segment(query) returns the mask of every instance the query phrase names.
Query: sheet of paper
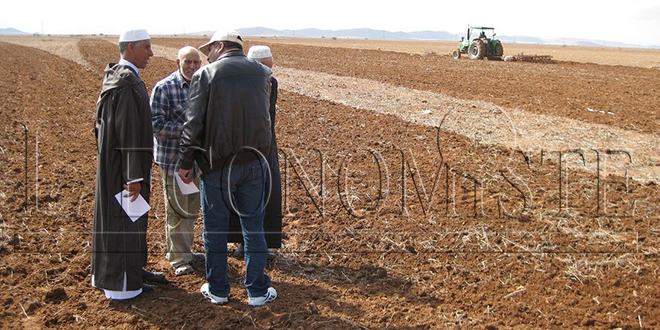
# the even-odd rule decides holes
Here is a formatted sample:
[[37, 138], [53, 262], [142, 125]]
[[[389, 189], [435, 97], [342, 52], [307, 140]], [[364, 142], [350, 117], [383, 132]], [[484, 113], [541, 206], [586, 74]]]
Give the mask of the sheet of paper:
[[184, 183], [180, 177], [176, 172], [174, 175], [176, 179], [177, 184], [179, 187], [183, 195], [187, 195], [199, 192], [199, 190], [197, 186], [192, 182], [188, 184]]
[[124, 197], [130, 193], [126, 190], [123, 191], [115, 195], [118, 202], [122, 207], [126, 213], [131, 219], [134, 222], [138, 220], [139, 218], [150, 210], [150, 206], [142, 196], [138, 194], [138, 198], [134, 202], [130, 202], [132, 197]]

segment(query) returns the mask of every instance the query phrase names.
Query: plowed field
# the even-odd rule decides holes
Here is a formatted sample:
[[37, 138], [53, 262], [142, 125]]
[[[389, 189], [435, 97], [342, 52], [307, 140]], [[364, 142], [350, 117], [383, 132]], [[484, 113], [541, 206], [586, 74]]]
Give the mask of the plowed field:
[[[276, 126], [285, 192], [284, 244], [279, 257], [266, 266], [280, 297], [265, 307], [249, 308], [242, 284], [243, 262], [230, 257], [231, 302], [223, 307], [210, 304], [198, 291], [205, 281], [203, 263], [194, 263], [195, 274], [176, 278], [164, 257], [164, 210], [159, 169], [154, 165], [149, 233], [149, 270], [164, 271], [170, 283], [127, 302], [111, 302], [90, 286], [90, 250], [96, 162], [94, 134], [95, 102], [100, 90], [103, 66], [119, 57], [116, 45], [103, 39], [82, 38], [61, 47], [34, 42], [28, 46], [1, 41], [0, 82], [0, 163], [5, 169], [0, 185], [0, 297], [2, 329], [427, 329], [451, 328], [482, 329], [660, 329], [659, 220], [660, 191], [656, 173], [660, 154], [654, 143], [660, 127], [660, 70], [570, 62], [550, 64], [456, 61], [445, 55], [421, 54], [252, 41], [271, 45], [282, 80]], [[551, 118], [558, 126], [535, 128], [542, 137], [580, 142], [578, 147], [554, 150], [540, 137], [536, 148], [518, 150], [504, 138], [493, 142], [498, 129], [494, 119], [507, 113], [525, 113], [527, 117]], [[179, 47], [204, 43], [202, 39], [154, 38], [157, 52], [141, 75], [149, 89], [175, 69], [173, 55]], [[623, 150], [593, 142], [606, 135], [612, 140], [622, 133], [636, 134], [638, 149]], [[194, 249], [203, 252], [200, 219]], [[593, 128], [593, 136], [576, 136], [574, 130]], [[527, 127], [520, 116], [511, 116], [512, 125]], [[431, 112], [428, 122], [416, 117], [423, 109]], [[383, 87], [396, 88], [401, 94], [383, 94]], [[650, 174], [641, 179], [628, 174], [633, 172]], [[453, 100], [437, 104], [434, 97]], [[484, 108], [486, 115], [469, 116]], [[422, 93], [426, 99], [407, 99]]]

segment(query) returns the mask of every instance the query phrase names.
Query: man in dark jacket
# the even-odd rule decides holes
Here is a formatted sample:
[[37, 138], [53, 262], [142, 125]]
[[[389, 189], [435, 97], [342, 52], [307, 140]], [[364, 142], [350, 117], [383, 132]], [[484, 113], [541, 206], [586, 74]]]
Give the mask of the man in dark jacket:
[[206, 255], [206, 282], [200, 289], [201, 293], [215, 304], [226, 304], [228, 300], [230, 289], [227, 266], [227, 232], [231, 211], [239, 215], [246, 252], [245, 260], [246, 264], [245, 286], [248, 293], [248, 305], [260, 306], [275, 299], [277, 294], [264, 270], [268, 251], [263, 230], [265, 181], [268, 169], [266, 158], [270, 150], [271, 138], [271, 127], [269, 111], [270, 85], [270, 69], [246, 57], [242, 52], [243, 39], [234, 31], [215, 33], [209, 42], [199, 48], [201, 52], [208, 56], [210, 64], [195, 73], [191, 82], [186, 119], [182, 132], [179, 175], [184, 182], [190, 182], [193, 161], [197, 162], [202, 173], [200, 187], [204, 225], [203, 237]]
[[[143, 292], [153, 290], [152, 286], [144, 285], [142, 281], [159, 277], [162, 281], [162, 274], [156, 274], [142, 270], [147, 261], [146, 233], [147, 229], [147, 213], [131, 217], [124, 210], [141, 196], [148, 202], [150, 191], [150, 174], [152, 163], [152, 129], [149, 102], [146, 88], [139, 76], [140, 69], [145, 69], [152, 54], [150, 38], [146, 30], [132, 30], [120, 35], [119, 44], [121, 59], [117, 64], [111, 63], [106, 67], [102, 90], [97, 103], [97, 120], [95, 130], [98, 151], [92, 247], [92, 285], [103, 290], [107, 298], [120, 300], [133, 298]], [[123, 200], [120, 195], [128, 196], [131, 202]]]

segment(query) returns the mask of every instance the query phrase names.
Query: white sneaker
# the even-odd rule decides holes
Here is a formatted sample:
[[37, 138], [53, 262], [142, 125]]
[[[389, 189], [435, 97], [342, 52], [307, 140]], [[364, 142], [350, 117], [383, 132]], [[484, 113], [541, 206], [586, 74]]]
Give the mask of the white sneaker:
[[259, 306], [263, 306], [263, 305], [276, 299], [277, 297], [277, 293], [274, 287], [269, 287], [266, 294], [262, 296], [256, 297], [249, 297], [248, 301], [248, 305], [254, 307]]
[[200, 289], [200, 292], [214, 304], [219, 305], [223, 305], [229, 302], [228, 297], [222, 297], [214, 295], [210, 292], [209, 287], [209, 283], [204, 283]]

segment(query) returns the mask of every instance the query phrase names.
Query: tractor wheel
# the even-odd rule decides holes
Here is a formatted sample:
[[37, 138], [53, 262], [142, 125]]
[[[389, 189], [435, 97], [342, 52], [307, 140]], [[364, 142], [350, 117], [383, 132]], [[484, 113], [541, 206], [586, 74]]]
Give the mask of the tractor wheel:
[[495, 46], [493, 50], [493, 56], [501, 58], [503, 55], [503, 48], [502, 44], [499, 40], [495, 42]]
[[453, 58], [456, 59], [460, 59], [461, 55], [460, 50], [454, 50], [452, 54]]
[[486, 44], [481, 40], [476, 38], [470, 46], [468, 52], [471, 60], [472, 59], [483, 59], [486, 53]]

